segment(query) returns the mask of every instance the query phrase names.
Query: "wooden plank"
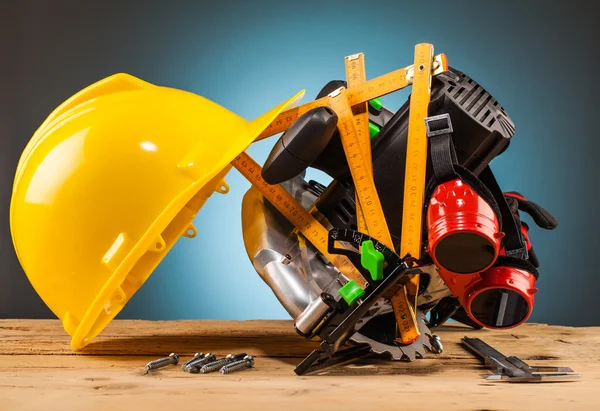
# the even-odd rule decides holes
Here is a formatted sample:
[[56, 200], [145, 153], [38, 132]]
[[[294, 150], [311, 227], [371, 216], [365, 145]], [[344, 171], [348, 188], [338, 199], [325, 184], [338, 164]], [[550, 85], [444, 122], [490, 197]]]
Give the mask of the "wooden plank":
[[[403, 409], [484, 410], [516, 409], [541, 410], [554, 409], [585, 410], [598, 409], [597, 394], [600, 378], [600, 327], [575, 328], [528, 324], [509, 331], [474, 330], [457, 325], [446, 325], [436, 331], [442, 338], [446, 352], [410, 363], [387, 361], [373, 358], [351, 365], [326, 370], [317, 375], [298, 377], [293, 372], [293, 367], [316, 345], [295, 334], [291, 321], [114, 321], [82, 355], [75, 355], [68, 345], [69, 339], [57, 320], [0, 320], [0, 410], [96, 410], [177, 408], [177, 411], [197, 408], [258, 410], [271, 409], [300, 410], [393, 408], [402, 399]], [[489, 372], [458, 343], [463, 335], [481, 338], [505, 354], [518, 356], [534, 365], [569, 365], [584, 376], [580, 382], [545, 384], [490, 383], [480, 376]], [[186, 374], [175, 366], [147, 375], [142, 375], [144, 363], [174, 350], [184, 357], [199, 349], [223, 355], [232, 352], [246, 351], [257, 356], [256, 368], [225, 376], [219, 374], [201, 375]]]
[[[168, 351], [175, 351], [183, 355], [192, 354], [199, 349], [222, 354], [228, 354], [230, 349], [247, 347], [252, 353], [275, 357], [303, 357], [318, 345], [301, 337], [294, 330], [292, 321], [283, 320], [275, 321], [224, 321], [202, 320], [166, 321], [115, 320], [81, 353], [92, 355], [161, 355]], [[458, 324], [448, 323], [435, 331], [442, 336], [445, 349], [443, 358], [466, 358], [470, 357], [458, 342], [464, 335], [480, 337], [490, 344], [508, 351], [517, 351], [524, 359], [530, 356], [571, 359], [597, 359], [600, 355], [600, 327], [565, 327], [528, 323], [514, 329], [504, 331], [486, 330], [475, 330]], [[13, 354], [75, 354], [69, 345], [70, 338], [63, 329], [60, 322], [55, 320], [0, 320], [0, 355]]]
[[[296, 334], [291, 321], [138, 321], [118, 320], [113, 322], [80, 354], [103, 355], [164, 355], [166, 350], [184, 355], [192, 354], [199, 349], [208, 352], [228, 354], [230, 350], [243, 348], [257, 355], [278, 357], [283, 356], [301, 357], [317, 347], [317, 343], [308, 341]], [[70, 338], [63, 329], [59, 321], [45, 320], [0, 320], [0, 354], [75, 354], [69, 345]]]

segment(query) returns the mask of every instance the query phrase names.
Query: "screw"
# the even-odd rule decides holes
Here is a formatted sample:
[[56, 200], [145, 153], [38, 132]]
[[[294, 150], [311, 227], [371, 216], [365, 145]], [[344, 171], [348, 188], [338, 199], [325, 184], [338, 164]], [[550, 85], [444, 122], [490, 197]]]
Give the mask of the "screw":
[[223, 366], [238, 360], [245, 358], [247, 354], [245, 353], [241, 353], [239, 354], [228, 354], [225, 358], [203, 365], [200, 369], [200, 373], [210, 373], [219, 370]]
[[166, 357], [156, 360], [150, 362], [145, 366], [146, 372], [147, 375], [149, 371], [158, 369], [172, 364], [174, 365], [178, 364], [179, 360], [179, 356], [175, 353], [171, 353], [168, 357]]
[[220, 370], [220, 374], [228, 374], [245, 368], [249, 368], [253, 367], [254, 363], [254, 357], [246, 355], [244, 359], [239, 361], [235, 361], [224, 366]]
[[214, 354], [208, 353], [202, 358], [198, 358], [192, 361], [189, 365], [189, 366], [183, 370], [191, 373], [199, 373], [202, 366], [208, 363], [212, 362], [216, 360], [216, 356]]
[[430, 342], [432, 349], [433, 353], [439, 354], [443, 353], [443, 346], [441, 342], [441, 338], [437, 335], [432, 335], [430, 338]]
[[204, 357], [204, 354], [201, 352], [196, 352], [192, 358], [184, 363], [182, 366], [182, 370], [185, 371], [188, 369], [189, 365], [197, 359], [201, 357]]

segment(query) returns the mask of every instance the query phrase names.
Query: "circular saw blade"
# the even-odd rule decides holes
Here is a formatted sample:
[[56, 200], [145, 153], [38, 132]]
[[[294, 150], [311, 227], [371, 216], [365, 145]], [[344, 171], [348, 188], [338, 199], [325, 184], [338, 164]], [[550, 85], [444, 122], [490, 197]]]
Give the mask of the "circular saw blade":
[[[385, 354], [390, 356], [394, 360], [402, 360], [413, 361], [417, 358], [417, 354], [421, 358], [425, 358], [426, 354], [426, 349], [431, 351], [430, 338], [432, 334], [425, 322], [425, 313], [417, 308], [416, 316], [419, 329], [420, 335], [413, 343], [404, 346], [385, 342], [377, 341], [375, 336], [368, 332], [362, 333], [357, 331], [350, 339], [351, 341], [358, 344], [362, 343], [367, 344], [371, 347], [371, 352], [378, 354]], [[385, 311], [385, 307], [381, 307], [381, 311], [366, 319], [357, 325], [359, 330], [364, 328], [370, 321], [381, 315], [387, 315], [390, 313]], [[384, 341], [387, 336], [383, 336]], [[389, 340], [389, 334], [386, 339]]]

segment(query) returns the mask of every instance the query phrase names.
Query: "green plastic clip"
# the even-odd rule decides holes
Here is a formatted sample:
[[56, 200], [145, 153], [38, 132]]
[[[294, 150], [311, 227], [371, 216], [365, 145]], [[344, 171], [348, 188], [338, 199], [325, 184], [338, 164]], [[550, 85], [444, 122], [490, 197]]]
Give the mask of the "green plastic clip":
[[369, 129], [370, 139], [373, 139], [375, 135], [376, 135], [379, 133], [380, 129], [377, 125], [371, 122], [369, 122]]
[[345, 301], [350, 306], [366, 293], [355, 281], [351, 280], [338, 290], [338, 292]]
[[361, 248], [361, 265], [370, 272], [372, 280], [377, 281], [383, 279], [383, 271], [384, 255], [379, 251], [375, 249], [372, 240], [367, 240], [362, 243]]
[[379, 110], [382, 108], [383, 104], [380, 98], [375, 98], [371, 100], [370, 99], [369, 103], [371, 106], [377, 110]]

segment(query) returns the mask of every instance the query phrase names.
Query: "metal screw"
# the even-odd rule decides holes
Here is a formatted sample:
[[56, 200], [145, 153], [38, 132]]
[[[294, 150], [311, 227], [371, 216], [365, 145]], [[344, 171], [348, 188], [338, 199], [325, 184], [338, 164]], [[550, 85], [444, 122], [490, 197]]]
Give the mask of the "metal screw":
[[189, 365], [197, 359], [201, 357], [204, 357], [204, 354], [201, 352], [196, 352], [192, 358], [184, 363], [182, 366], [182, 370], [185, 371], [188, 369]]
[[192, 361], [189, 365], [184, 371], [186, 371], [192, 373], [199, 373], [202, 366], [208, 363], [212, 362], [216, 360], [216, 356], [214, 354], [208, 353], [202, 358], [198, 358]]
[[249, 368], [253, 367], [254, 363], [254, 358], [251, 356], [245, 356], [243, 360], [235, 361], [224, 366], [220, 370], [220, 374], [228, 374], [245, 368]]
[[150, 362], [145, 366], [146, 372], [147, 375], [149, 371], [158, 369], [172, 364], [174, 365], [178, 364], [179, 360], [179, 356], [175, 353], [171, 353], [168, 357], [166, 357], [156, 360]]
[[439, 354], [443, 353], [443, 346], [441, 342], [441, 338], [437, 335], [432, 335], [430, 338], [430, 342], [432, 349], [433, 353]]
[[203, 365], [200, 369], [200, 373], [210, 373], [218, 370], [224, 366], [235, 361], [240, 360], [246, 357], [248, 355], [245, 353], [238, 354], [228, 354], [225, 358]]

